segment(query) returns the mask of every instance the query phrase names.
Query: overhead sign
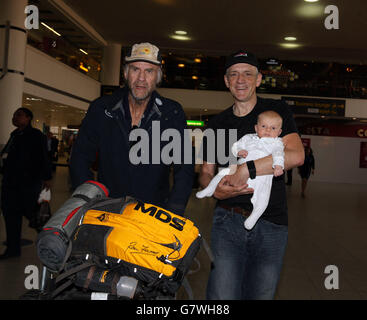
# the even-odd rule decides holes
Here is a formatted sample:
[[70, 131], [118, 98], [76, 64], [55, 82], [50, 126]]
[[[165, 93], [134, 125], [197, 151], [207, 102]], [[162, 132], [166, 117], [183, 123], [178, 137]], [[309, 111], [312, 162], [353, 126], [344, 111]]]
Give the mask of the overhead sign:
[[304, 114], [326, 116], [338, 116], [345, 117], [345, 106], [346, 102], [345, 100], [329, 99], [312, 98], [292, 97], [282, 97], [282, 100], [286, 102], [291, 108], [294, 114]]
[[273, 58], [271, 58], [267, 60], [266, 63], [268, 65], [279, 65], [279, 61]]
[[298, 128], [301, 134], [309, 135], [326, 136], [348, 137], [357, 138], [367, 138], [367, 125], [358, 124], [352, 125], [353, 124], [343, 125], [335, 123], [326, 123], [328, 122], [323, 123], [319, 122], [321, 123], [303, 125]]

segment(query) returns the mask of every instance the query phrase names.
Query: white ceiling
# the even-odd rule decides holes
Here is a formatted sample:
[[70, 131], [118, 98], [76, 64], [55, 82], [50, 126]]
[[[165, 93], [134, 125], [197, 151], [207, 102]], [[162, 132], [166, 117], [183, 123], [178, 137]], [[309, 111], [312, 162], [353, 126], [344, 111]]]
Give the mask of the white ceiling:
[[[241, 0], [134, 0], [130, 1], [112, 0], [63, 0], [67, 4], [97, 30], [107, 41], [121, 43], [126, 47], [138, 42], [149, 41], [164, 49], [180, 52], [203, 53], [218, 55], [226, 55], [241, 48], [253, 51], [260, 58], [272, 58], [311, 61], [332, 61], [348, 63], [367, 64], [367, 0], [320, 0], [315, 3], [307, 3], [303, 0], [259, 0], [255, 1]], [[79, 125], [84, 115], [84, 111], [47, 101], [25, 100], [33, 96], [25, 95], [23, 105], [32, 109], [39, 120], [54, 126]], [[339, 30], [327, 30], [323, 24], [328, 15], [324, 13], [325, 7], [331, 4], [335, 5], [339, 12]], [[281, 46], [285, 36], [296, 36], [298, 48], [288, 49]], [[177, 30], [184, 30], [191, 39], [187, 41], [174, 40], [169, 37]], [[191, 110], [186, 110], [191, 116], [210, 114], [212, 110]]]
[[27, 94], [23, 94], [23, 99], [22, 106], [28, 108], [32, 111], [34, 115], [33, 124], [36, 128], [42, 129], [43, 125], [58, 127], [67, 127], [68, 125], [77, 126], [81, 124], [81, 122], [85, 115], [85, 111], [69, 106], [54, 102], [41, 98]]

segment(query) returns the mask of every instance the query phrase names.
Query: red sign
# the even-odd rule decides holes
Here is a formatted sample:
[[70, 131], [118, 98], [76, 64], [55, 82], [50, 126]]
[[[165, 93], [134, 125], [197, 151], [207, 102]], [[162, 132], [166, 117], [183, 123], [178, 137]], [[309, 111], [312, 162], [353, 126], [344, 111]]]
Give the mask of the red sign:
[[367, 168], [367, 142], [361, 142], [360, 153], [360, 168]]
[[367, 126], [359, 124], [351, 125], [343, 125], [324, 123], [317, 124], [312, 124], [301, 126], [299, 128], [300, 133], [308, 135], [329, 136], [347, 137], [362, 138], [367, 138]]

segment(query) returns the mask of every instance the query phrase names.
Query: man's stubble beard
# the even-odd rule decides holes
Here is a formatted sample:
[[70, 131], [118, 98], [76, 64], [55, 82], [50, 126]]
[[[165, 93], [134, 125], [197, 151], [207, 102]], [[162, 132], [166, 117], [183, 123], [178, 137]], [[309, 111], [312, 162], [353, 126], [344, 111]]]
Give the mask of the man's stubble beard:
[[138, 104], [142, 104], [146, 101], [149, 100], [152, 94], [155, 89], [156, 88], [152, 88], [152, 89], [147, 91], [146, 95], [139, 97], [136, 95], [135, 94], [130, 83], [128, 83], [129, 92], [131, 96], [135, 101]]

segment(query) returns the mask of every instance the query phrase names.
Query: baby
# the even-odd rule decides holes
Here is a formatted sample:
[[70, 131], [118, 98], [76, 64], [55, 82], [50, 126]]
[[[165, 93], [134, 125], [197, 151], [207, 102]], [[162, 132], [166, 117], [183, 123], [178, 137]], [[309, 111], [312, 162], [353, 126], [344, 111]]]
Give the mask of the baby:
[[[274, 171], [273, 175], [267, 175], [257, 176], [253, 179], [249, 178], [247, 182], [249, 188], [253, 188], [254, 192], [251, 201], [253, 205], [253, 210], [250, 216], [245, 220], [245, 229], [252, 229], [267, 207], [270, 196], [273, 176], [279, 176], [283, 174], [284, 166], [284, 146], [281, 138], [277, 137], [281, 134], [282, 120], [280, 115], [274, 111], [266, 111], [258, 115], [257, 123], [255, 127], [256, 134], [248, 134], [244, 136], [232, 145], [232, 152], [235, 156], [240, 157], [237, 164], [242, 164], [247, 161], [259, 159], [271, 154], [273, 159], [273, 167]], [[227, 168], [223, 169], [214, 177], [206, 188], [196, 194], [197, 198], [209, 197], [213, 195], [218, 184], [225, 175], [234, 174], [238, 165], [234, 164]]]

